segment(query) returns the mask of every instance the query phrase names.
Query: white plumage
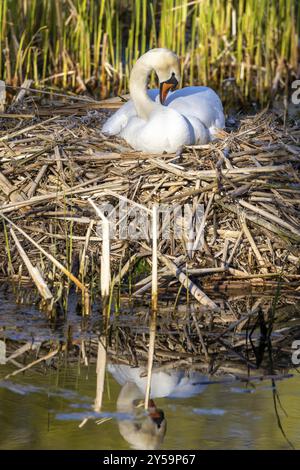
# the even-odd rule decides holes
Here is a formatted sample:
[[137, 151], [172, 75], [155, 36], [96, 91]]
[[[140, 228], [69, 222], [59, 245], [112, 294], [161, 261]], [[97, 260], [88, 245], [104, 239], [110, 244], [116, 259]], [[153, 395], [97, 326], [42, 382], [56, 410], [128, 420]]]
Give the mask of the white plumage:
[[[212, 140], [216, 132], [224, 127], [225, 122], [222, 104], [218, 96], [210, 87], [186, 87], [167, 94], [168, 90], [172, 89], [173, 83], [180, 82], [178, 56], [166, 49], [152, 49], [138, 59], [132, 70], [130, 81], [130, 93], [132, 99], [125, 104], [111, 117], [107, 120], [102, 129], [103, 133], [110, 135], [118, 135], [125, 139], [134, 149], [146, 152], [155, 153], [167, 152], [172, 153], [178, 151], [183, 145], [204, 144]], [[161, 85], [160, 89], [146, 90], [148, 77], [153, 69], [156, 71]], [[163, 105], [160, 101], [163, 95]]]

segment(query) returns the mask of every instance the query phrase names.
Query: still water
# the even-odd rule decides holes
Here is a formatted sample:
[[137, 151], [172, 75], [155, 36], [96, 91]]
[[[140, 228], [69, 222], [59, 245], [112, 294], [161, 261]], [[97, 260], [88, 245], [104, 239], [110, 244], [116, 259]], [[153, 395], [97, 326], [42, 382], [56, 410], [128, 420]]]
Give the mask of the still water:
[[[152, 417], [146, 416], [141, 408], [134, 407], [142, 396], [143, 380], [139, 378], [140, 370], [126, 367], [109, 365], [108, 369], [102, 413], [96, 415], [93, 411], [96, 385], [95, 366], [67, 366], [58, 372], [50, 369], [44, 375], [30, 370], [25, 374], [0, 382], [0, 449], [122, 449], [139, 448], [183, 449], [288, 449], [289, 445], [279, 429], [274, 409], [272, 383], [267, 380], [247, 384], [231, 381], [229, 377], [217, 378], [218, 383], [206, 383], [208, 379], [195, 372], [189, 375], [186, 371], [162, 371], [154, 377], [153, 392], [154, 396]], [[293, 377], [275, 382], [283, 409], [278, 409], [284, 431], [295, 448], [300, 448], [300, 376], [295, 373]], [[3, 364], [0, 368], [1, 377], [14, 369]], [[84, 418], [89, 418], [84, 425]]]
[[[276, 381], [276, 389], [280, 402], [276, 399], [277, 415], [274, 404], [274, 389], [271, 380], [239, 382], [229, 375], [206, 377], [195, 371], [188, 370], [160, 369], [153, 374], [152, 397], [149, 414], [145, 413], [141, 404], [145, 390], [145, 379], [140, 368], [132, 368], [126, 365], [108, 363], [102, 409], [101, 413], [94, 413], [96, 390], [96, 366], [92, 363], [86, 366], [81, 363], [65, 361], [56, 368], [44, 363], [40, 367], [31, 369], [5, 380], [5, 376], [17, 369], [12, 363], [1, 364], [0, 356], [0, 449], [90, 449], [121, 450], [134, 448], [155, 449], [289, 449], [291, 442], [295, 449], [300, 449], [300, 376], [296, 370], [291, 371], [291, 377]], [[10, 294], [0, 291], [0, 340], [3, 346], [5, 341], [16, 342], [16, 348], [33, 340], [39, 344], [64, 341], [71, 325], [74, 338], [79, 340], [97, 334], [99, 315], [91, 318], [91, 325], [83, 331], [81, 327], [81, 319], [75, 315], [72, 308], [66, 320], [53, 324], [48, 321], [43, 313], [33, 306], [16, 305]], [[17, 358], [17, 367], [22, 367], [22, 355]], [[123, 321], [128, 322], [132, 316], [126, 315]], [[292, 317], [299, 318], [293, 311]]]

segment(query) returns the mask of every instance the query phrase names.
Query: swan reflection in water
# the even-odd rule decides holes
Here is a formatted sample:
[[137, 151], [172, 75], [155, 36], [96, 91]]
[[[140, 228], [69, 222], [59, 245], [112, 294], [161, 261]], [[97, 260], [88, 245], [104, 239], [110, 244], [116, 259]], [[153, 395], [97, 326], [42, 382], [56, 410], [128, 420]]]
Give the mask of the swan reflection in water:
[[164, 412], [156, 406], [154, 399], [163, 397], [176, 398], [188, 398], [203, 392], [207, 385], [204, 383], [209, 379], [195, 371], [188, 372], [181, 370], [153, 370], [151, 384], [151, 398], [149, 402], [149, 408], [146, 413], [143, 407], [143, 401], [145, 397], [147, 378], [144, 374], [144, 369], [141, 367], [134, 368], [127, 365], [108, 364], [108, 369], [114, 378], [122, 387], [117, 400], [117, 408], [118, 412], [132, 415], [132, 419], [123, 419], [118, 421], [119, 431], [123, 438], [129, 443], [132, 448], [137, 449], [151, 450], [159, 448], [163, 442], [166, 432], [167, 424]]

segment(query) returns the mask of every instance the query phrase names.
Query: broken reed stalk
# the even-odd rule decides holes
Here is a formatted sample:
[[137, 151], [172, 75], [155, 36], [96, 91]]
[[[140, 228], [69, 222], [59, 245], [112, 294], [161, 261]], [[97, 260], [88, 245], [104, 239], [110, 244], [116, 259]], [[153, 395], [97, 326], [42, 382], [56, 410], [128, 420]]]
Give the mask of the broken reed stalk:
[[61, 349], [62, 351], [65, 349], [65, 345], [61, 348], [60, 347], [50, 352], [44, 356], [23, 367], [16, 370], [11, 373], [7, 374], [4, 378], [6, 380], [13, 376], [14, 376], [27, 370], [43, 361], [44, 361], [48, 360], [56, 355]]
[[152, 312], [157, 312], [158, 300], [158, 232], [159, 234], [158, 225], [158, 208], [156, 204], [154, 204], [152, 210]]
[[4, 220], [18, 231], [28, 240], [43, 254], [57, 267], [72, 281], [74, 282], [77, 287], [81, 289], [82, 292], [86, 291], [85, 290], [85, 286], [69, 271], [55, 258], [49, 253], [45, 250], [36, 242], [22, 229], [9, 219], [0, 211], [0, 215]]
[[192, 256], [194, 256], [196, 250], [197, 251], [199, 249], [199, 245], [200, 239], [203, 233], [205, 225], [211, 206], [214, 199], [215, 194], [214, 191], [211, 195], [209, 200], [199, 228], [194, 244], [192, 250]]
[[101, 265], [101, 286], [102, 308], [102, 312], [104, 321], [103, 332], [98, 341], [97, 365], [96, 370], [97, 377], [96, 390], [95, 411], [100, 411], [102, 406], [105, 378], [107, 354], [107, 338], [110, 316], [110, 310], [109, 301], [111, 280], [110, 261], [110, 228], [108, 220], [98, 206], [94, 202], [91, 198], [87, 200], [101, 220], [102, 228], [102, 242]]
[[87, 251], [91, 235], [92, 230], [95, 222], [93, 221], [95, 220], [91, 220], [88, 227], [85, 238], [85, 243], [82, 252], [81, 256], [79, 272], [82, 279], [84, 278], [85, 274], [85, 264], [87, 253]]
[[257, 246], [247, 225], [246, 220], [243, 214], [242, 213], [241, 219], [241, 223], [243, 231], [249, 242], [252, 250], [255, 256], [263, 274], [268, 274], [268, 270], [265, 266], [265, 262]]
[[14, 231], [11, 227], [10, 232], [14, 240], [15, 244], [24, 263], [27, 268], [29, 273], [39, 292], [43, 299], [47, 301], [52, 300], [53, 296], [51, 292], [38, 269], [32, 265], [32, 264], [23, 248]]
[[4, 81], [0, 80], [0, 112], [3, 113], [5, 109], [6, 99], [6, 86]]
[[105, 378], [106, 367], [107, 357], [107, 346], [106, 335], [103, 335], [99, 338], [98, 343], [97, 357], [96, 374], [97, 379], [96, 382], [96, 393], [95, 404], [94, 408], [96, 412], [100, 411], [102, 407], [104, 390]]
[[215, 311], [220, 310], [216, 303], [207, 296], [196, 284], [192, 282], [188, 276], [169, 259], [165, 256], [159, 253], [159, 257], [172, 273], [179, 281], [194, 297], [199, 303], [206, 306]]
[[101, 290], [102, 302], [103, 306], [107, 305], [108, 300], [109, 300], [111, 279], [110, 260], [110, 230], [109, 221], [102, 212], [92, 199], [88, 199], [88, 201], [93, 208], [101, 220], [102, 226], [102, 243], [101, 266]]
[[300, 230], [276, 216], [263, 209], [257, 207], [245, 201], [240, 200], [239, 203], [244, 207], [267, 218], [268, 219], [280, 225], [299, 237], [300, 237]]
[[31, 131], [34, 130], [39, 127], [43, 126], [47, 123], [49, 123], [55, 120], [59, 119], [60, 116], [59, 115], [50, 118], [40, 123], [35, 124], [27, 127], [24, 129], [23, 129], [6, 134], [4, 136], [0, 137], [0, 142], [2, 142], [10, 139], [20, 135], [27, 131]]
[[145, 395], [145, 409], [147, 410], [149, 406], [149, 402], [151, 390], [151, 384], [152, 372], [154, 356], [155, 342], [156, 332], [157, 314], [158, 302], [158, 252], [157, 248], [158, 236], [159, 231], [158, 228], [158, 209], [155, 203], [152, 208], [152, 282], [151, 311], [149, 331], [148, 365], [147, 370], [147, 381]]

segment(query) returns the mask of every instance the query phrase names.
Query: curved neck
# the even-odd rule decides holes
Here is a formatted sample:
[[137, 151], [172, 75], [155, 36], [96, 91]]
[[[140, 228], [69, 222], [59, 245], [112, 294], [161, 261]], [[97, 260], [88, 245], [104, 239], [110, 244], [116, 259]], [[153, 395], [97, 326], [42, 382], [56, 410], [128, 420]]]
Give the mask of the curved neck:
[[151, 112], [159, 106], [162, 106], [150, 99], [147, 93], [147, 84], [148, 78], [153, 68], [143, 60], [142, 56], [135, 64], [131, 72], [130, 79], [129, 87], [131, 98], [132, 99], [138, 116], [143, 119], [147, 120]]

